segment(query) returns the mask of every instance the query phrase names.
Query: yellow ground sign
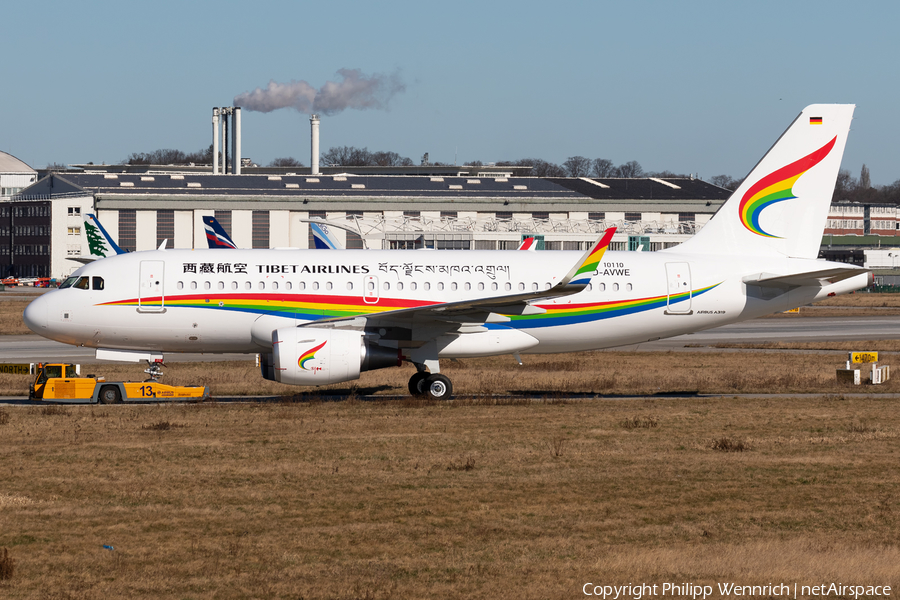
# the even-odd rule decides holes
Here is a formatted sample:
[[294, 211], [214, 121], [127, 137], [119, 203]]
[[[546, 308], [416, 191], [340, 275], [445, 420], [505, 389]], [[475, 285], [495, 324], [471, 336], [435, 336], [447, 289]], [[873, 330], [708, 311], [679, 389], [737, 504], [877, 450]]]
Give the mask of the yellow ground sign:
[[800, 312], [800, 307], [796, 307], [798, 308], [791, 309], [784, 311], [784, 313], [788, 313], [799, 314]]
[[850, 361], [855, 364], [866, 363], [874, 363], [878, 362], [878, 352], [850, 352]]
[[30, 373], [30, 364], [0, 364], [0, 374], [7, 374], [26, 375]]

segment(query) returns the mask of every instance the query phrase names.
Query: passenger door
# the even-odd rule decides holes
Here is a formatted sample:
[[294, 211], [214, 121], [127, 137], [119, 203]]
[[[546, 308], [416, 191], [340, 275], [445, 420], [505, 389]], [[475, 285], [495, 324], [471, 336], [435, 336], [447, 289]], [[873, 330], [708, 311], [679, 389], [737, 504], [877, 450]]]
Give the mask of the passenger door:
[[667, 307], [666, 314], [691, 314], [691, 303], [692, 299], [691, 278], [689, 263], [683, 262], [666, 263], [667, 289]]
[[138, 308], [139, 312], [162, 312], [165, 310], [164, 303], [164, 262], [157, 260], [145, 260], [140, 263], [139, 293], [138, 304]]

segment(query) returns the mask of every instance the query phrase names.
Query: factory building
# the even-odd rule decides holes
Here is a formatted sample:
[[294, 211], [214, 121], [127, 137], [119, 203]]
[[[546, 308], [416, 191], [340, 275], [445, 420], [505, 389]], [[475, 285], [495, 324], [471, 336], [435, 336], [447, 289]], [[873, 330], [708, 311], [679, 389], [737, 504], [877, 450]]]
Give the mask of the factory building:
[[82, 217], [93, 211], [121, 247], [130, 250], [151, 250], [166, 240], [169, 248], [206, 248], [202, 216], [215, 216], [240, 248], [312, 247], [307, 218], [318, 217], [347, 226], [352, 231], [332, 230], [347, 248], [515, 249], [524, 237], [537, 237], [541, 249], [585, 249], [606, 227], [619, 227], [612, 248], [626, 250], [631, 236], [632, 249], [655, 250], [676, 245], [696, 233], [731, 193], [699, 179], [683, 178], [598, 179], [522, 177], [495, 169], [454, 167], [453, 175], [377, 175], [348, 173], [292, 174], [218, 174], [148, 168], [133, 174], [123, 168], [86, 167], [85, 171], [52, 173], [22, 192], [17, 202], [42, 206], [41, 225], [51, 232], [49, 270], [51, 277], [64, 277], [81, 265], [71, 258], [88, 252]]

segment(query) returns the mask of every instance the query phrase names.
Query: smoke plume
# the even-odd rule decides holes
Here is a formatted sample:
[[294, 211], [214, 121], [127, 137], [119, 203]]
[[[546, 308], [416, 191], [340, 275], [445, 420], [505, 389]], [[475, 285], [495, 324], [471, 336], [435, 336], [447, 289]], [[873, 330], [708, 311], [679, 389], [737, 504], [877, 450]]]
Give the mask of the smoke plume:
[[375, 74], [366, 77], [359, 69], [340, 69], [337, 74], [343, 79], [338, 82], [328, 81], [318, 90], [305, 81], [292, 81], [288, 83], [278, 83], [271, 79], [266, 88], [260, 88], [235, 96], [233, 105], [250, 111], [268, 112], [284, 108], [293, 108], [299, 112], [308, 114], [313, 113], [332, 115], [339, 113], [346, 109], [386, 109], [389, 102], [397, 94], [405, 91], [405, 85], [397, 74], [387, 75]]

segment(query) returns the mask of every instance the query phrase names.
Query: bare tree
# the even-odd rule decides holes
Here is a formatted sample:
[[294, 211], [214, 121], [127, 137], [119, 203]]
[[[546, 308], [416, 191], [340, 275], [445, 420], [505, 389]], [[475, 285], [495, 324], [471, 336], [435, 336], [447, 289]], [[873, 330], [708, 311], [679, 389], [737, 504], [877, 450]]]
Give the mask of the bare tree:
[[564, 167], [569, 177], [584, 177], [590, 174], [591, 168], [591, 161], [583, 156], [571, 156], [563, 164]]
[[279, 157], [281, 158], [276, 158], [267, 166], [272, 167], [303, 167], [304, 165], [302, 162], [292, 157]]
[[736, 180], [731, 177], [727, 175], [718, 175], [710, 178], [710, 183], [719, 187], [733, 191], [741, 184], [741, 180]]
[[627, 178], [638, 178], [643, 176], [644, 172], [640, 164], [636, 161], [630, 161], [617, 167], [616, 172], [616, 177]]
[[592, 162], [592, 175], [599, 178], [610, 177], [614, 176], [615, 171], [615, 167], [611, 160], [607, 159], [597, 158]]

